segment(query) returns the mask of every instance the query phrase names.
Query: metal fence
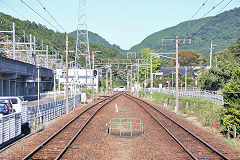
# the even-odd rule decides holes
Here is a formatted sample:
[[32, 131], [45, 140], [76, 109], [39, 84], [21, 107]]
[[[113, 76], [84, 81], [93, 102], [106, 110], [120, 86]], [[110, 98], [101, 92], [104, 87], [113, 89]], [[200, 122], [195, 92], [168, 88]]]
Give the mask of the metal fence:
[[[32, 123], [34, 119], [38, 116], [38, 112], [43, 117], [43, 121], [45, 122], [53, 119], [60, 116], [61, 115], [66, 113], [66, 107], [65, 109], [66, 99], [62, 99], [64, 100], [59, 100], [55, 102], [52, 102], [40, 105], [39, 108], [36, 106], [29, 107], [26, 101], [25, 100], [22, 104], [22, 108], [21, 113], [13, 113], [9, 115], [4, 116], [0, 118], [0, 145], [20, 135], [21, 135], [21, 128], [23, 124], [28, 123], [29, 123], [29, 127], [32, 127], [33, 123]], [[80, 99], [80, 95], [77, 95], [74, 97], [69, 98], [69, 110], [72, 110], [79, 101]]]
[[21, 113], [14, 113], [9, 115], [1, 117], [0, 120], [0, 144], [1, 144], [10, 140], [11, 139], [16, 137], [20, 135], [21, 133], [21, 123], [22, 125]]
[[[40, 116], [43, 118], [43, 122], [47, 122], [48, 121], [56, 118], [66, 113], [66, 106], [65, 108], [66, 103], [66, 99], [62, 99], [64, 100], [59, 100], [55, 102], [51, 102], [44, 104], [39, 105], [39, 107], [37, 106], [28, 106], [27, 116], [28, 122], [30, 126], [31, 128], [34, 120]], [[78, 103], [80, 99], [80, 95], [77, 95], [74, 97], [69, 98], [69, 106], [68, 110], [70, 111], [71, 110], [75, 107], [74, 104], [78, 104]]]
[[[179, 91], [179, 96], [182, 97], [190, 97], [201, 98], [205, 98], [210, 100], [214, 102], [221, 103], [223, 104], [224, 102], [223, 96], [222, 96], [221, 92], [217, 91], [213, 91], [205, 90], [194, 88], [187, 88], [185, 91], [185, 88], [180, 88]], [[171, 88], [153, 88], [153, 92], [159, 92], [161, 93], [174, 95], [176, 94], [176, 90]], [[147, 88], [146, 91], [149, 92], [152, 90], [149, 88]]]

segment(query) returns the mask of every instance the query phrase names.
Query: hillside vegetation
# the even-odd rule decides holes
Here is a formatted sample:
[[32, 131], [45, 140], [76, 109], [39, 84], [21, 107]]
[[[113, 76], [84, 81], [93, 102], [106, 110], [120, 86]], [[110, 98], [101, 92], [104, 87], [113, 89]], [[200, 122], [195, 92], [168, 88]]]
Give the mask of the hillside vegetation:
[[[191, 38], [193, 42], [189, 45], [184, 44], [180, 44], [180, 50], [196, 50], [202, 54], [205, 55], [209, 53], [209, 50], [211, 41], [218, 45], [214, 50], [221, 50], [227, 47], [234, 42], [240, 37], [240, 18], [239, 14], [240, 12], [240, 8], [236, 8], [230, 11], [226, 11], [213, 17], [209, 17], [201, 19], [189, 21], [184, 22], [172, 27], [157, 32], [150, 35], [146, 38], [139, 44], [132, 47], [129, 51], [134, 51], [139, 52], [143, 48], [148, 48], [153, 49], [159, 51], [159, 50], [164, 51], [175, 51], [175, 45], [173, 44], [166, 43], [162, 45], [162, 38], [173, 38], [180, 33], [180, 37], [185, 38]], [[186, 29], [194, 24], [196, 24], [188, 30]]]
[[[112, 48], [123, 54], [126, 52], [126, 51], [120, 48], [121, 47], [115, 44], [111, 45], [113, 44], [111, 44], [106, 40], [99, 35], [90, 31], [88, 31], [89, 41], [90, 43], [94, 43], [110, 48]], [[77, 37], [77, 31], [74, 31], [70, 33], [69, 34], [75, 37]]]
[[[23, 41], [23, 31], [25, 31], [27, 37], [30, 33], [32, 36], [36, 36], [38, 46], [39, 45], [40, 46], [43, 39], [44, 45], [49, 45], [49, 50], [58, 51], [61, 55], [65, 56], [65, 52], [66, 44], [65, 40], [66, 34], [57, 32], [52, 31], [54, 30], [49, 29], [44, 26], [40, 24], [36, 24], [35, 22], [25, 21], [23, 21], [0, 12], [0, 30], [3, 30], [8, 31], [12, 30], [12, 22], [15, 22], [16, 32], [16, 41]], [[123, 56], [116, 50], [112, 48], [108, 48], [102, 45], [101, 45], [94, 43], [90, 43], [90, 52], [95, 51], [102, 51], [102, 53], [100, 54], [96, 54], [97, 59], [98, 58], [122, 58]], [[76, 38], [72, 36], [69, 36], [69, 50], [74, 51], [75, 51], [76, 42]], [[69, 53], [70, 60], [74, 60], [75, 53]], [[12, 34], [8, 34], [10, 41], [12, 38]], [[83, 64], [84, 64], [84, 59], [83, 59], [78, 63]], [[0, 38], [4, 37], [3, 33], [0, 33]], [[49, 53], [52, 54], [52, 52]]]

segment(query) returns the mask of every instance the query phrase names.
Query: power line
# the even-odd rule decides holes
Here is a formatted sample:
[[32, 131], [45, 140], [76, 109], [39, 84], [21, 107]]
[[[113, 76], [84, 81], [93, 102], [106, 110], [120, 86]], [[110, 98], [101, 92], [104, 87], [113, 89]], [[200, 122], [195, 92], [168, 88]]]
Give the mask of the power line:
[[38, 2], [48, 14], [55, 22], [65, 33], [66, 31], [65, 30], [58, 22], [51, 14], [46, 8], [47, 7], [44, 7], [42, 3], [41, 4], [40, 0], [37, 0]]
[[56, 30], [60, 32], [59, 30], [46, 19], [37, 12], [25, 2], [23, 0], [19, 0], [23, 3], [34, 12], [43, 19], [50, 25], [56, 29]]
[[191, 20], [195, 17], [198, 12], [203, 8], [208, 1], [209, 0], [206, 0], [197, 11], [190, 19]]
[[[192, 36], [196, 34], [198, 32], [204, 27], [207, 27], [208, 26], [210, 21], [212, 21], [215, 17], [214, 16], [212, 17], [208, 20], [206, 24], [204, 24], [201, 28], [200, 26], [200, 30], [199, 28], [196, 32], [192, 33]], [[221, 12], [234, 0], [230, 0], [221, 10], [218, 11]]]
[[20, 13], [12, 7], [5, 2], [6, 1], [0, 0], [1, 1], [7, 6], [19, 15], [25, 19], [28, 19]]
[[[212, 9], [211, 9], [205, 14], [199, 19], [201, 19], [205, 17], [216, 8], [222, 3], [226, 0], [222, 0], [222, 1], [217, 4], [217, 5], [212, 7]], [[199, 22], [197, 21], [194, 23], [184, 31], [180, 34], [183, 34], [187, 32], [185, 31], [187, 31], [191, 28], [197, 23]]]

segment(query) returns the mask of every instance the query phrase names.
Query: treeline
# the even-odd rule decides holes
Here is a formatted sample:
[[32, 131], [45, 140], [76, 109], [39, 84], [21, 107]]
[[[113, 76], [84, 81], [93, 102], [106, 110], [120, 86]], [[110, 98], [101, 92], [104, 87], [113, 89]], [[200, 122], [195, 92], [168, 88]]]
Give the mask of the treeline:
[[[227, 48], [230, 44], [234, 43], [240, 36], [239, 27], [240, 16], [239, 18], [240, 8], [236, 8], [229, 11], [224, 12], [213, 17], [209, 17], [201, 19], [194, 20], [188, 21], [183, 22], [177, 25], [157, 32], [152, 34], [147, 37], [139, 44], [132, 47], [129, 51], [135, 51], [139, 52], [143, 48], [149, 48], [153, 50], [160, 51], [174, 51], [175, 45], [166, 42], [162, 43], [162, 38], [168, 38], [175, 37], [180, 34], [181, 37], [186, 38], [191, 38], [193, 42], [189, 45], [185, 44], [180, 44], [180, 49], [187, 50], [196, 50], [204, 55], [209, 54], [209, 50], [211, 41], [218, 45], [215, 49], [220, 50]], [[194, 26], [189, 29], [188, 29], [189, 26]]]
[[[49, 50], [52, 50], [52, 53], [49, 54], [54, 54], [57, 50], [61, 56], [62, 54], [64, 58], [65, 56], [66, 38], [66, 34], [64, 33], [56, 32], [52, 30], [47, 28], [41, 24], [37, 24], [34, 22], [27, 21], [23, 21], [0, 12], [0, 30], [8, 31], [12, 30], [12, 22], [15, 22], [17, 40], [23, 41], [23, 37], [24, 33], [29, 36], [31, 34], [37, 38], [37, 43], [40, 47], [43, 39], [44, 45], [49, 45]], [[102, 53], [100, 54], [96, 54], [96, 58], [123, 58], [123, 55], [122, 55], [116, 50], [112, 48], [108, 48], [102, 45], [99, 45], [94, 43], [90, 43], [90, 52], [95, 51], [102, 51]], [[69, 38], [69, 50], [74, 51], [75, 51], [76, 43], [76, 37], [70, 35]], [[75, 53], [71, 52], [69, 54], [70, 60], [74, 60]], [[84, 59], [78, 62], [83, 65], [85, 64]], [[10, 41], [12, 38], [12, 34], [8, 34]], [[0, 33], [0, 37], [4, 37], [3, 33]]]

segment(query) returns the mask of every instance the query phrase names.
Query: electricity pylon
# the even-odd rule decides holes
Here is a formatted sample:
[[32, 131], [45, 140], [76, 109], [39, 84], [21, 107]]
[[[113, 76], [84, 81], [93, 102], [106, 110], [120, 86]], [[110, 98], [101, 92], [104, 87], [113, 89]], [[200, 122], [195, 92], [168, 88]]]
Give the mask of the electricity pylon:
[[[75, 64], [74, 69], [76, 70], [76, 67], [77, 59], [83, 56], [84, 55], [89, 55], [87, 56], [86, 57], [86, 88], [88, 84], [87, 80], [88, 72], [87, 74], [87, 69], [91, 69], [90, 55], [89, 42], [88, 32], [87, 25], [86, 9], [86, 5], [85, 0], [79, 0], [78, 18], [77, 32], [76, 49], [75, 60]], [[75, 73], [75, 80], [76, 78], [76, 72]]]
[[78, 18], [77, 33], [76, 48], [75, 61], [75, 65], [77, 60], [77, 59], [83, 56], [84, 55], [89, 55], [89, 56], [86, 56], [86, 69], [90, 69], [91, 67], [90, 58], [89, 40], [88, 33], [87, 24], [86, 9], [86, 5], [85, 0], [79, 0]]

